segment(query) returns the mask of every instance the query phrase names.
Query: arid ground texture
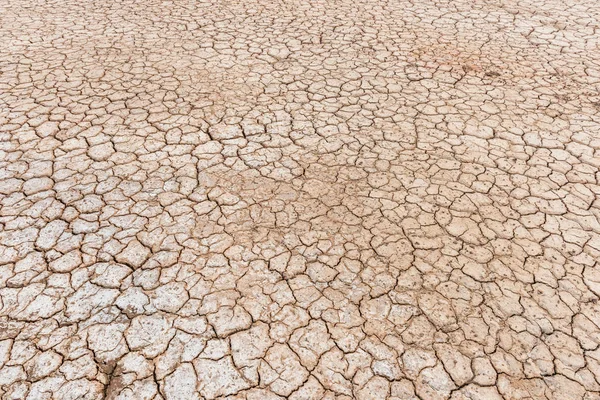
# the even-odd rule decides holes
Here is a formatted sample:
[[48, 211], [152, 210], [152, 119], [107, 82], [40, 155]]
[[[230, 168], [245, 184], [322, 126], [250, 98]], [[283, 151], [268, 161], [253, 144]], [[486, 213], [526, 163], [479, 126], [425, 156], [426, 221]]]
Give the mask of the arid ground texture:
[[0, 0], [0, 399], [5, 400], [197, 400], [201, 399], [294, 400], [600, 400], [600, 3], [594, 0]]

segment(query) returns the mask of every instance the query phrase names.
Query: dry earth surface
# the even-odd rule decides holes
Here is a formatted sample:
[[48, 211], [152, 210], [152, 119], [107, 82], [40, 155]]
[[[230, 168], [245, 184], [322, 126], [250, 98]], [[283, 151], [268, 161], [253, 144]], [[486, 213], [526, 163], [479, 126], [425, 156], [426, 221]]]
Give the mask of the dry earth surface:
[[256, 399], [393, 399], [397, 400], [600, 399], [600, 4], [594, 0], [246, 0], [89, 0], [0, 0], [0, 398], [5, 399]]

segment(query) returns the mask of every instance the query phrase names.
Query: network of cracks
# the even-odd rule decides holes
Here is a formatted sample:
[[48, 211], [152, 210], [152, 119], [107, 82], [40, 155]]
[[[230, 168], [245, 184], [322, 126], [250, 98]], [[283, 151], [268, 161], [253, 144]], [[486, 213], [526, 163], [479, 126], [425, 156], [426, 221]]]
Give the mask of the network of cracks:
[[39, 400], [190, 400], [194, 399], [389, 400], [600, 399], [600, 4], [590, 0], [212, 0], [60, 0], [0, 1], [0, 399]]

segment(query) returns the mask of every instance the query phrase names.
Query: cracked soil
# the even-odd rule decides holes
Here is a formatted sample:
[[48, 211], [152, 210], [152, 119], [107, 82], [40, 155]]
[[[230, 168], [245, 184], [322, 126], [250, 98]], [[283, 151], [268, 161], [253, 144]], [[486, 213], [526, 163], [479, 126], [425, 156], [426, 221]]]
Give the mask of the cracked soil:
[[600, 391], [600, 4], [591, 0], [88, 0], [0, 0], [0, 398], [4, 400], [191, 400], [195, 399], [300, 400], [481, 400], [514, 399], [599, 400]]

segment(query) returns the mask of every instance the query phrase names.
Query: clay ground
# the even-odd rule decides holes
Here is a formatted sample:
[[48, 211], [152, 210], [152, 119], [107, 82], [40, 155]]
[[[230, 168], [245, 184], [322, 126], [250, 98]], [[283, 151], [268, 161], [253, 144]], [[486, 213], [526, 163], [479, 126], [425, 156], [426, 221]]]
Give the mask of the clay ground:
[[600, 4], [593, 0], [88, 0], [0, 0], [0, 399], [38, 400], [115, 399], [392, 400], [600, 399]]

